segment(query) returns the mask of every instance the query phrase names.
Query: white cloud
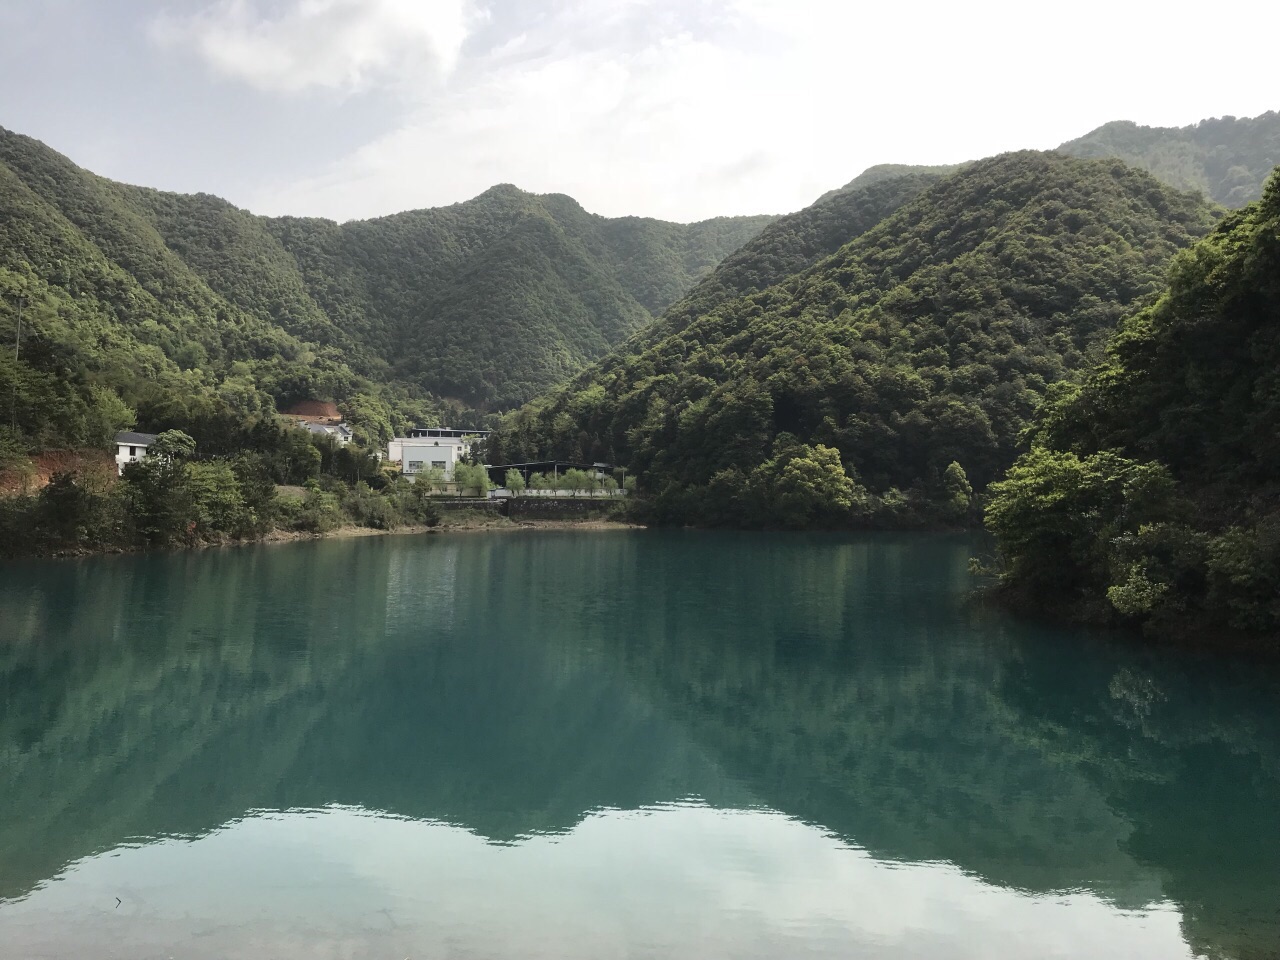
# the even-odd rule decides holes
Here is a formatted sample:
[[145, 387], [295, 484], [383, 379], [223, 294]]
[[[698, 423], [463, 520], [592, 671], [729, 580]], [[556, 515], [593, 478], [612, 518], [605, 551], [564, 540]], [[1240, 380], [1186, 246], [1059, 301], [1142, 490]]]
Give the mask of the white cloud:
[[[1220, 113], [1248, 115], [1278, 106], [1269, 96], [1268, 57], [1242, 50], [1230, 73], [1186, 68], [1201, 43], [1198, 26], [1175, 17], [1152, 19], [1146, 6], [1115, 0], [1082, 0], [1066, 15], [1052, 17], [1018, 0], [993, 0], [969, 5], [923, 0], [912, 5], [871, 5], [799, 0], [561, 0], [522, 20], [515, 34], [502, 35], [502, 14], [494, 13], [488, 52], [469, 45], [448, 80], [432, 84], [406, 73], [407, 107], [397, 128], [311, 175], [264, 185], [248, 204], [265, 213], [313, 213], [344, 219], [462, 200], [501, 180], [538, 192], [567, 192], [595, 212], [693, 220], [720, 214], [792, 211], [876, 162], [951, 163], [1011, 149], [1051, 147], [1113, 118], [1156, 124], [1183, 124]], [[1269, 5], [1253, 11], [1261, 33], [1263, 20], [1280, 29], [1280, 15]], [[353, 72], [351, 54], [332, 58]]]
[[456, 67], [462, 46], [478, 15], [468, 0], [290, 0], [282, 12], [265, 13], [254, 0], [224, 0], [186, 17], [164, 13], [151, 23], [151, 38], [162, 46], [191, 49], [219, 73], [272, 93], [296, 93], [318, 88], [342, 92], [360, 91], [375, 85], [398, 85], [446, 76]]

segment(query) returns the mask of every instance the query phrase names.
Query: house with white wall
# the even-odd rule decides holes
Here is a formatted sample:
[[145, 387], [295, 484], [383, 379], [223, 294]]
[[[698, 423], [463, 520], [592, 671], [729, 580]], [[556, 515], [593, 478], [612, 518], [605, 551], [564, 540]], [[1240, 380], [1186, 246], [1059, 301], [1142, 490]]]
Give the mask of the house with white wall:
[[353, 435], [349, 426], [344, 422], [322, 422], [314, 420], [298, 419], [297, 424], [300, 428], [306, 430], [313, 435], [320, 436], [328, 436], [334, 438], [339, 444], [344, 446], [350, 443]]
[[388, 445], [388, 459], [392, 462], [401, 463], [403, 475], [411, 478], [432, 470], [442, 471], [444, 480], [451, 481], [457, 464], [464, 461], [469, 454], [474, 443], [487, 436], [488, 431], [448, 428], [414, 428], [408, 437], [392, 439]]
[[117, 450], [115, 459], [117, 464], [118, 475], [122, 475], [124, 468], [128, 463], [141, 461], [147, 454], [147, 450], [156, 439], [156, 435], [133, 432], [121, 432], [116, 435], [115, 440]]

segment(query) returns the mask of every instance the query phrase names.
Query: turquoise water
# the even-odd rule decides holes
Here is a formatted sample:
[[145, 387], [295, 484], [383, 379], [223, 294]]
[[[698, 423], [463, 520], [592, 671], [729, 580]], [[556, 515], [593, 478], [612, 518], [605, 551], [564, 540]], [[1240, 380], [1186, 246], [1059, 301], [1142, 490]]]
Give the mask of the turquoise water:
[[826, 536], [570, 531], [382, 538], [0, 566], [0, 957], [240, 958], [1075, 957], [1086, 958], [1277, 957], [1280, 945], [1280, 676], [1256, 664], [1142, 649], [1112, 638], [1018, 621], [967, 603], [969, 540], [943, 536]]

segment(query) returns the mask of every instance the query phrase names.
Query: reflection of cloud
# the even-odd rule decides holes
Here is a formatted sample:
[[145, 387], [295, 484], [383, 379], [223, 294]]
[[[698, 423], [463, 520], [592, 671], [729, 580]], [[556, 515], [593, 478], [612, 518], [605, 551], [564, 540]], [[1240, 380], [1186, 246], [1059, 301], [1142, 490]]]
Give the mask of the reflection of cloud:
[[455, 67], [473, 16], [469, 0], [292, 0], [274, 16], [260, 10], [255, 0], [222, 0], [191, 16], [162, 15], [152, 23], [151, 37], [162, 45], [190, 48], [220, 73], [269, 92], [296, 93], [314, 88], [347, 91], [363, 89], [377, 83], [400, 83], [448, 74]]
[[[641, 812], [602, 811], [561, 837], [537, 837], [510, 847], [494, 846], [458, 827], [377, 817], [350, 809], [266, 815], [247, 819], [194, 843], [170, 841], [89, 858], [24, 901], [0, 910], [0, 937], [20, 954], [81, 956], [108, 940], [121, 955], [169, 954], [179, 944], [185, 957], [451, 956], [592, 958], [635, 955], [707, 957], [804, 956], [986, 957], [995, 943], [1008, 956], [1186, 957], [1176, 910], [1162, 906], [1139, 912], [1121, 911], [1087, 894], [1033, 897], [985, 884], [946, 864], [885, 864], [778, 813], [672, 805]], [[124, 890], [122, 911], [100, 910]]]

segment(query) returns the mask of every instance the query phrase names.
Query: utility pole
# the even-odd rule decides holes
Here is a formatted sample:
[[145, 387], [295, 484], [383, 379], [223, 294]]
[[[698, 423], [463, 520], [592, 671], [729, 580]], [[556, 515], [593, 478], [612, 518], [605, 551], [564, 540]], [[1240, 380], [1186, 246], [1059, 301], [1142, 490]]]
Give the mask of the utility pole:
[[17, 432], [16, 425], [16, 405], [18, 389], [18, 366], [23, 315], [25, 304], [25, 298], [21, 296], [18, 299], [17, 326], [15, 336], [15, 360], [14, 379], [11, 403], [11, 427], [15, 437]]

